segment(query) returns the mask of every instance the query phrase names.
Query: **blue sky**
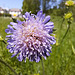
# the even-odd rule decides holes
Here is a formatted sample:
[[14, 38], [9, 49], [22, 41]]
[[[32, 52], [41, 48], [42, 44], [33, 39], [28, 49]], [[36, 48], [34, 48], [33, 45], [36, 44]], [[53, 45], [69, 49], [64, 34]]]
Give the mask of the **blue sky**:
[[23, 0], [0, 0], [0, 7], [6, 8], [10, 8], [8, 9], [13, 8], [17, 8], [21, 9]]
[[[12, 9], [10, 8], [17, 8], [21, 9], [22, 8], [22, 4], [23, 0], [0, 0], [0, 7]], [[58, 0], [58, 4], [60, 1], [62, 0]]]

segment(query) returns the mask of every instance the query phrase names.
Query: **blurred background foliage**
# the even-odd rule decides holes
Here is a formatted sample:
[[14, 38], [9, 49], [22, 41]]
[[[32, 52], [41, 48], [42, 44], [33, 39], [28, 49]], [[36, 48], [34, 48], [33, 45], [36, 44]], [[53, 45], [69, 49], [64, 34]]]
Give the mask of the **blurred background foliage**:
[[[55, 45], [54, 45], [52, 49], [52, 53], [50, 53], [51, 56], [46, 59], [48, 60], [45, 60], [43, 59], [44, 68], [45, 72], [44, 71], [45, 75], [75, 75], [75, 26], [74, 28], [75, 22], [75, 4], [71, 9], [73, 13], [74, 20], [71, 25], [70, 28], [70, 29], [62, 44], [60, 46], [60, 42], [65, 33], [65, 32], [67, 28], [67, 22], [66, 20], [62, 23], [63, 19], [63, 17], [64, 13], [68, 12], [68, 11], [65, 6], [65, 1], [68, 1], [66, 0], [60, 0], [60, 2], [58, 5], [57, 0], [24, 0], [23, 3], [23, 7], [22, 5], [23, 13], [22, 11], [23, 15], [26, 11], [31, 11], [31, 13], [35, 13], [41, 9], [42, 9], [45, 14], [46, 12], [46, 15], [50, 15], [51, 17], [51, 21], [54, 22], [54, 26], [56, 26], [53, 28], [58, 29], [53, 33], [56, 34], [56, 41], [57, 41]], [[27, 60], [26, 64], [23, 60], [23, 62], [19, 62], [16, 58], [16, 57], [11, 58], [11, 54], [12, 55], [6, 48], [6, 45], [2, 42], [0, 40], [0, 59], [9, 64], [15, 71], [18, 75], [43, 75], [42, 62], [40, 61], [39, 63], [33, 62], [29, 62], [29, 60]], [[5, 32], [5, 28], [6, 30], [8, 23], [9, 25], [11, 21], [13, 21], [11, 17], [0, 17], [0, 35], [4, 40], [5, 38], [6, 34]], [[4, 64], [0, 62], [0, 75], [14, 75], [14, 74], [9, 68], [9, 67]], [[60, 27], [61, 27], [61, 22], [62, 24], [62, 30]], [[56, 5], [54, 6], [53, 7], [52, 9], [52, 4], [53, 5]], [[52, 3], [49, 3], [50, 2]]]
[[32, 13], [36, 13], [39, 9], [40, 11], [40, 4], [39, 0], [24, 0], [23, 3], [23, 8], [22, 6], [23, 13], [22, 11], [23, 15], [27, 10], [28, 12], [32, 11]]
[[[32, 14], [33, 13], [37, 14], [35, 13], [41, 9], [44, 13], [48, 14], [52, 15], [50, 14], [57, 16], [61, 16], [61, 18], [64, 14], [65, 13], [69, 10], [66, 9], [65, 2], [70, 0], [59, 0], [60, 1], [58, 4], [58, 0], [25, 0], [23, 2], [22, 10], [24, 11], [22, 11], [23, 15], [26, 11], [30, 12], [30, 10]], [[75, 13], [74, 15], [75, 11], [75, 4], [73, 8], [70, 9], [72, 10], [74, 19], [75, 19]], [[72, 1], [73, 1], [74, 0], [72, 0]]]

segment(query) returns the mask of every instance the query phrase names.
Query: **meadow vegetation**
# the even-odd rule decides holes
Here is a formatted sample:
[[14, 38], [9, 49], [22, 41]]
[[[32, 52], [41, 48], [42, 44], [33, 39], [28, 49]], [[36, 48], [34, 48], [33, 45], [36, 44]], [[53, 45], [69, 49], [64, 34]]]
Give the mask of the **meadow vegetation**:
[[[52, 52], [51, 54], [50, 52], [50, 56], [46, 59], [48, 60], [45, 60], [43, 59], [44, 68], [45, 72], [44, 71], [45, 75], [75, 75], [75, 26], [74, 28], [75, 22], [74, 22], [70, 25], [70, 29], [67, 35], [62, 43], [60, 43], [62, 38], [64, 35], [66, 31], [67, 27], [67, 22], [65, 21], [63, 22], [62, 27], [61, 29], [61, 27], [62, 19], [63, 21], [62, 17], [56, 16], [51, 16], [51, 21], [55, 22], [54, 23], [54, 26], [56, 27], [53, 27], [57, 30], [53, 33], [56, 34], [56, 39], [57, 41], [55, 45], [53, 45]], [[19, 62], [17, 58], [16, 60], [16, 57], [11, 58], [11, 54], [12, 55], [6, 48], [6, 45], [2, 42], [0, 40], [0, 59], [7, 63], [20, 75], [42, 75], [43, 71], [42, 66], [42, 61], [38, 62], [40, 63], [33, 62], [29, 62], [29, 60], [27, 60], [26, 64], [23, 60], [23, 62]], [[11, 18], [4, 17], [0, 17], [0, 34], [3, 38], [5, 40], [6, 33], [5, 32], [5, 28], [6, 30], [8, 23], [9, 25], [12, 20]], [[14, 75], [14, 73], [6, 66], [0, 62], [0, 75]]]

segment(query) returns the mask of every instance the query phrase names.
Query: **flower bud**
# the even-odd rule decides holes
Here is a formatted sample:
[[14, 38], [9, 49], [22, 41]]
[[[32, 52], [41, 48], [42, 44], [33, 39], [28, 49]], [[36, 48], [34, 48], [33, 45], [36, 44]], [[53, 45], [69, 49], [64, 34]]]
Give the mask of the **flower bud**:
[[70, 19], [72, 17], [72, 13], [68, 13], [66, 14], [65, 14], [64, 18], [66, 19]]

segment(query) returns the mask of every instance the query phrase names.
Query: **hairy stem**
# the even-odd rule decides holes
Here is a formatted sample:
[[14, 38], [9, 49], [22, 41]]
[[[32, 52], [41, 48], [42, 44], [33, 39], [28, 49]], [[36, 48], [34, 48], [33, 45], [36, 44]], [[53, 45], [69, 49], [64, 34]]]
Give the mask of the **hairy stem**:
[[61, 41], [61, 43], [62, 43], [68, 32], [70, 28], [70, 24], [69, 24], [64, 36], [63, 37]]

